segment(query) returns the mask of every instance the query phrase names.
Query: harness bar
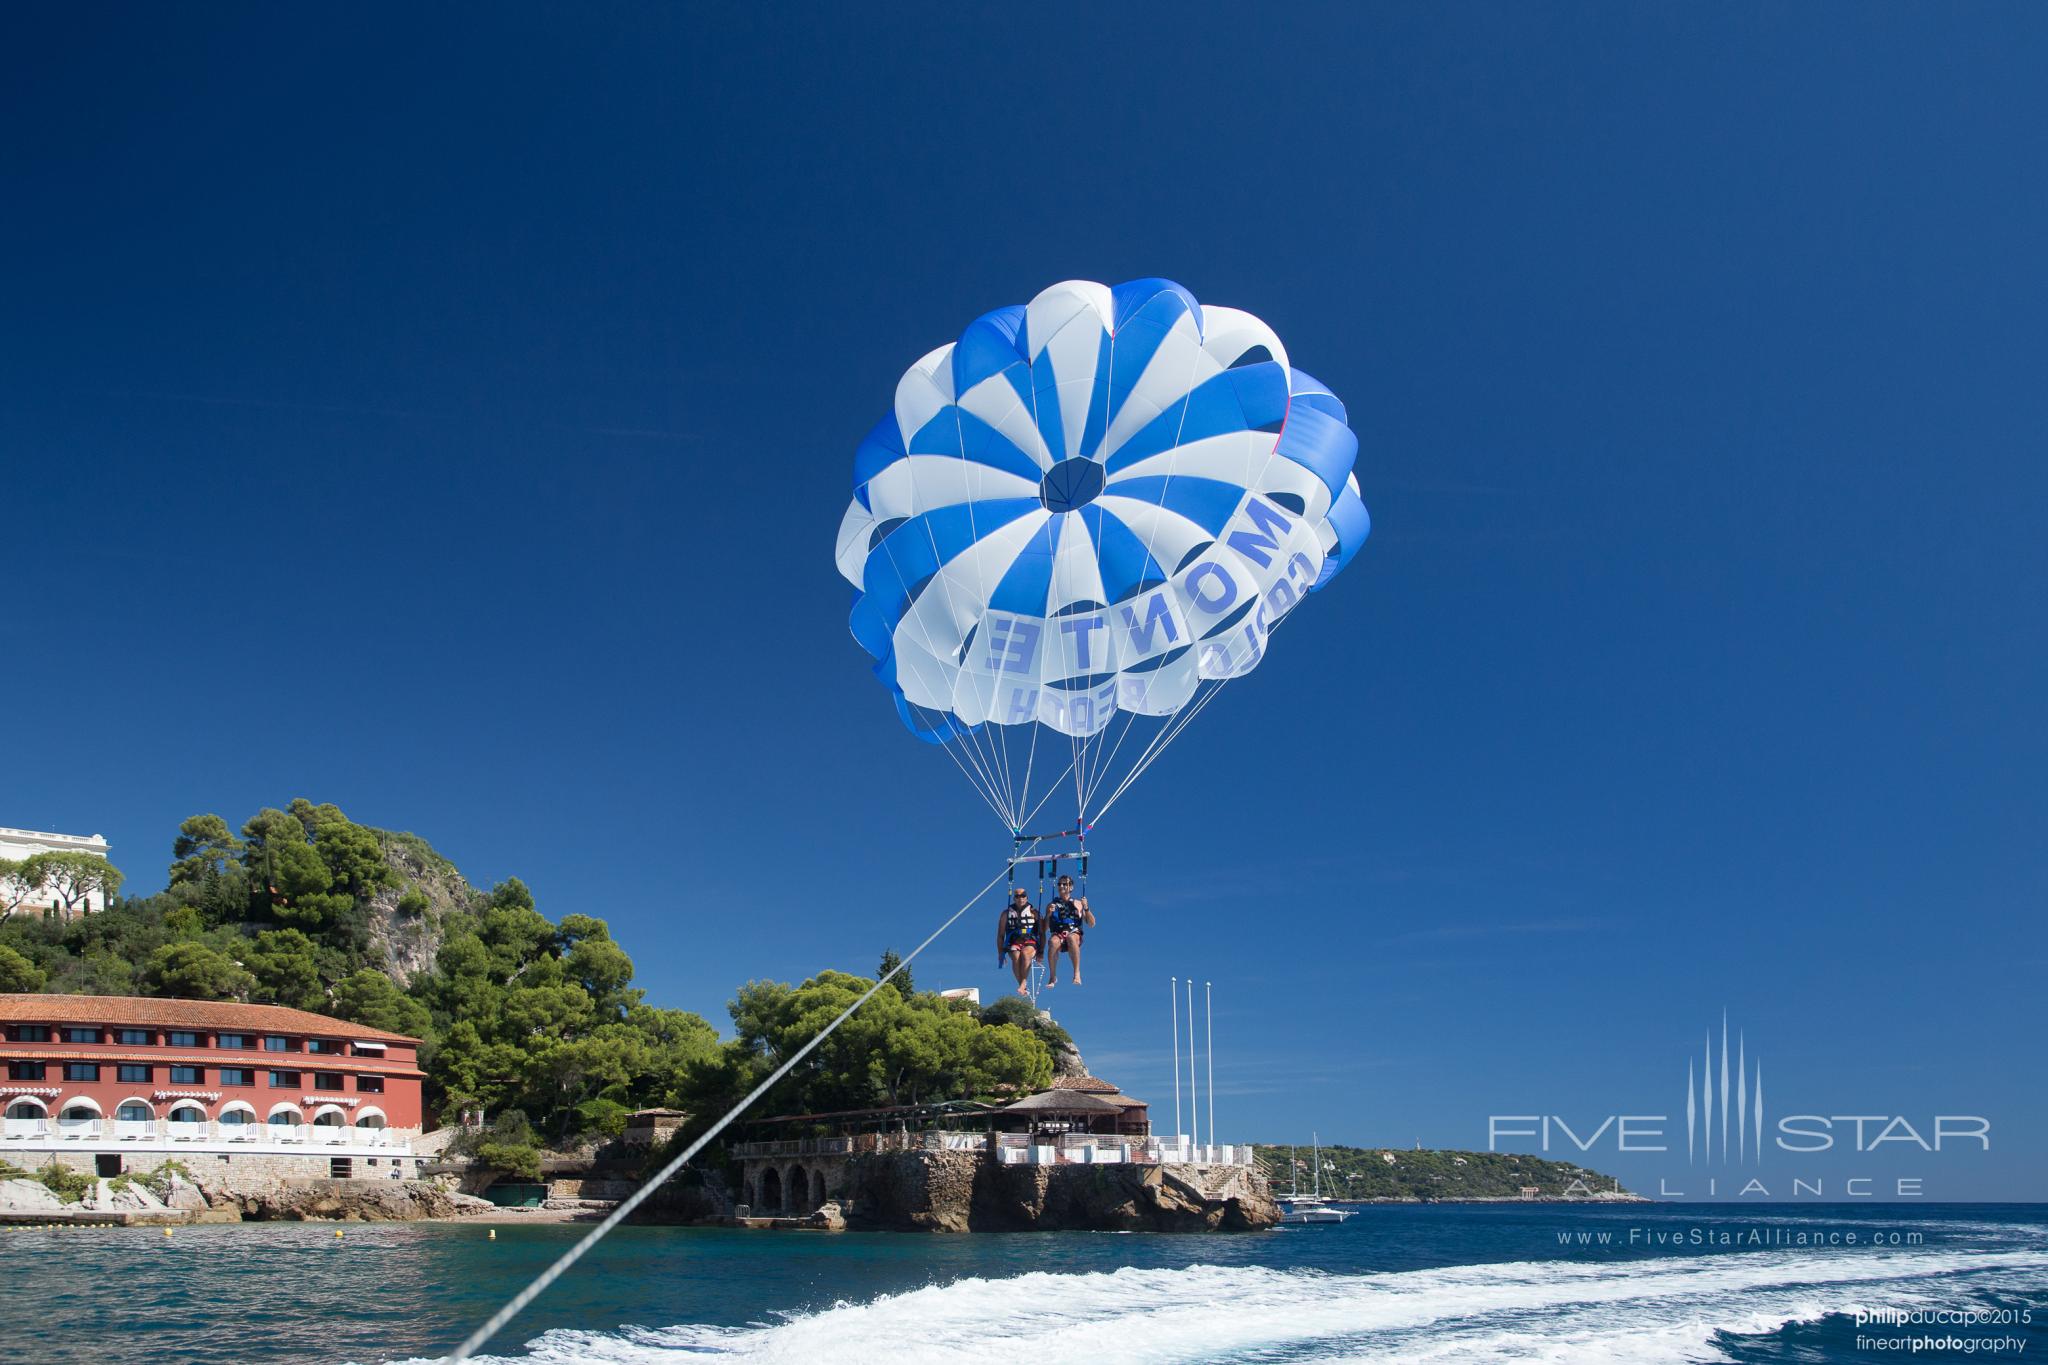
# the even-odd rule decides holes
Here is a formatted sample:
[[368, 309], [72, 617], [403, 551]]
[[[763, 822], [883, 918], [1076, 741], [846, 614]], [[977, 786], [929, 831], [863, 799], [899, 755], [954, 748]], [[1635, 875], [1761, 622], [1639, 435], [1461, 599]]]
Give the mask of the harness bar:
[[1092, 830], [1092, 826], [1085, 825], [1076, 828], [1039, 834], [1015, 833], [1013, 838], [1020, 843], [1036, 840], [1040, 841], [1051, 839], [1069, 837], [1083, 837]]

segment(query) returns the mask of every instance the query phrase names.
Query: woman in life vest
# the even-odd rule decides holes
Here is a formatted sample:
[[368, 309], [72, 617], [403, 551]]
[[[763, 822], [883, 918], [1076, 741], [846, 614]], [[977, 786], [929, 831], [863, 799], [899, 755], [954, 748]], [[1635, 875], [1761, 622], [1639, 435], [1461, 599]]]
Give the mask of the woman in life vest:
[[1043, 920], [1022, 887], [1013, 888], [1011, 902], [999, 913], [997, 939], [999, 964], [1007, 958], [1017, 982], [1016, 993], [1028, 996], [1027, 979], [1031, 966], [1041, 951], [1043, 927]]
[[1072, 876], [1062, 875], [1057, 880], [1057, 896], [1045, 907], [1045, 918], [1049, 937], [1048, 958], [1049, 973], [1048, 988], [1056, 985], [1059, 958], [1063, 952], [1071, 956], [1073, 965], [1072, 980], [1076, 986], [1081, 984], [1081, 947], [1085, 928], [1097, 922], [1086, 897], [1074, 898]]

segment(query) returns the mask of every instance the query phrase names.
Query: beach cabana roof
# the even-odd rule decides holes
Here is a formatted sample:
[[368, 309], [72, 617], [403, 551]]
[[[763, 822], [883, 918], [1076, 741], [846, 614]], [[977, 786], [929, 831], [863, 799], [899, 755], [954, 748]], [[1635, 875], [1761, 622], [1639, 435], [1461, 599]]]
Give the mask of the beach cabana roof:
[[1064, 1114], [1071, 1115], [1104, 1115], [1120, 1113], [1123, 1107], [1095, 1094], [1071, 1090], [1048, 1090], [1028, 1096], [1004, 1107], [1006, 1113]]

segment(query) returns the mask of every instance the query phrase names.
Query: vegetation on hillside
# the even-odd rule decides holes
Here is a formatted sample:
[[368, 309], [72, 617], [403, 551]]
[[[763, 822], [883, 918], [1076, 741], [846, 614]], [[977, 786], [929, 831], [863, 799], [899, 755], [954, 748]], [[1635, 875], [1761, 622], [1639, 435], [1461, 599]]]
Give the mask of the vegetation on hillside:
[[[1323, 1145], [1321, 1191], [1325, 1198], [1344, 1200], [1401, 1200], [1442, 1201], [1521, 1198], [1523, 1189], [1534, 1186], [1540, 1199], [1587, 1197], [1617, 1191], [1615, 1178], [1573, 1163], [1552, 1161], [1518, 1153], [1394, 1149]], [[1313, 1151], [1309, 1146], [1264, 1145], [1257, 1148], [1257, 1157], [1276, 1194], [1309, 1193], [1314, 1182]]]
[[[420, 1038], [429, 1109], [447, 1123], [472, 1108], [493, 1116], [497, 1155], [523, 1170], [532, 1164], [517, 1148], [618, 1132], [633, 1108], [669, 1106], [707, 1117], [721, 1113], [874, 982], [830, 970], [800, 984], [749, 981], [728, 1005], [736, 1036], [726, 1040], [699, 1014], [651, 1005], [633, 982], [635, 965], [602, 920], [575, 912], [550, 922], [517, 878], [477, 892], [424, 839], [354, 824], [337, 807], [301, 801], [259, 812], [236, 829], [216, 814], [186, 819], [173, 844], [169, 886], [155, 896], [115, 900], [106, 911], [74, 918], [22, 915], [0, 921], [0, 990], [153, 995], [289, 1005]], [[988, 1095], [1048, 1083], [1052, 1064], [1046, 1039], [1024, 1019], [914, 991], [905, 972], [781, 1083], [760, 1112], [808, 1112]]]
[[117, 892], [125, 875], [105, 859], [79, 851], [45, 851], [17, 860], [0, 858], [0, 914], [10, 914], [20, 908], [50, 907], [61, 912], [74, 911], [96, 895], [103, 903]]

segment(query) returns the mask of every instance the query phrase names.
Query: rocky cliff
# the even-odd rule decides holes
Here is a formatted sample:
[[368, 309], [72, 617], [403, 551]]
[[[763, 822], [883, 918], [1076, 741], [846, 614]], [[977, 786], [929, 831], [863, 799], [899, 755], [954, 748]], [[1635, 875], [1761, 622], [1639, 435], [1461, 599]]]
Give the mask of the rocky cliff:
[[850, 1159], [842, 1203], [849, 1227], [939, 1232], [1055, 1230], [1199, 1232], [1256, 1230], [1276, 1223], [1279, 1215], [1262, 1176], [1246, 1168], [1210, 1166], [1078, 1165], [1053, 1166], [997, 1165], [976, 1152], [922, 1152], [863, 1155]]
[[444, 919], [452, 912], [473, 909], [481, 898], [453, 864], [415, 834], [373, 829], [384, 862], [397, 874], [397, 885], [379, 890], [369, 901], [369, 937], [374, 947], [382, 951], [390, 972], [406, 985], [432, 968], [442, 940]]
[[488, 1201], [448, 1191], [430, 1182], [356, 1179], [267, 1181], [235, 1188], [201, 1185], [173, 1171], [161, 1179], [78, 1179], [84, 1188], [68, 1200], [38, 1179], [14, 1178], [0, 1181], [0, 1222], [42, 1217], [55, 1221], [89, 1221], [96, 1217], [125, 1222], [152, 1222], [332, 1219], [346, 1221], [409, 1221], [489, 1212], [493, 1207]]
[[[1069, 1036], [1055, 1025], [1053, 1030], [1047, 1031], [1044, 1035], [1052, 1055], [1054, 1078], [1075, 1078], [1089, 1076], [1089, 1071], [1082, 1056]], [[1053, 1021], [1049, 1012], [1041, 1011], [1041, 1017], [1050, 1025]]]
[[430, 1182], [357, 1179], [290, 1180], [257, 1192], [233, 1194], [217, 1191], [211, 1193], [214, 1208], [235, 1208], [244, 1219], [261, 1220], [333, 1219], [347, 1221], [410, 1221], [489, 1212], [493, 1207], [487, 1200], [448, 1191]]

